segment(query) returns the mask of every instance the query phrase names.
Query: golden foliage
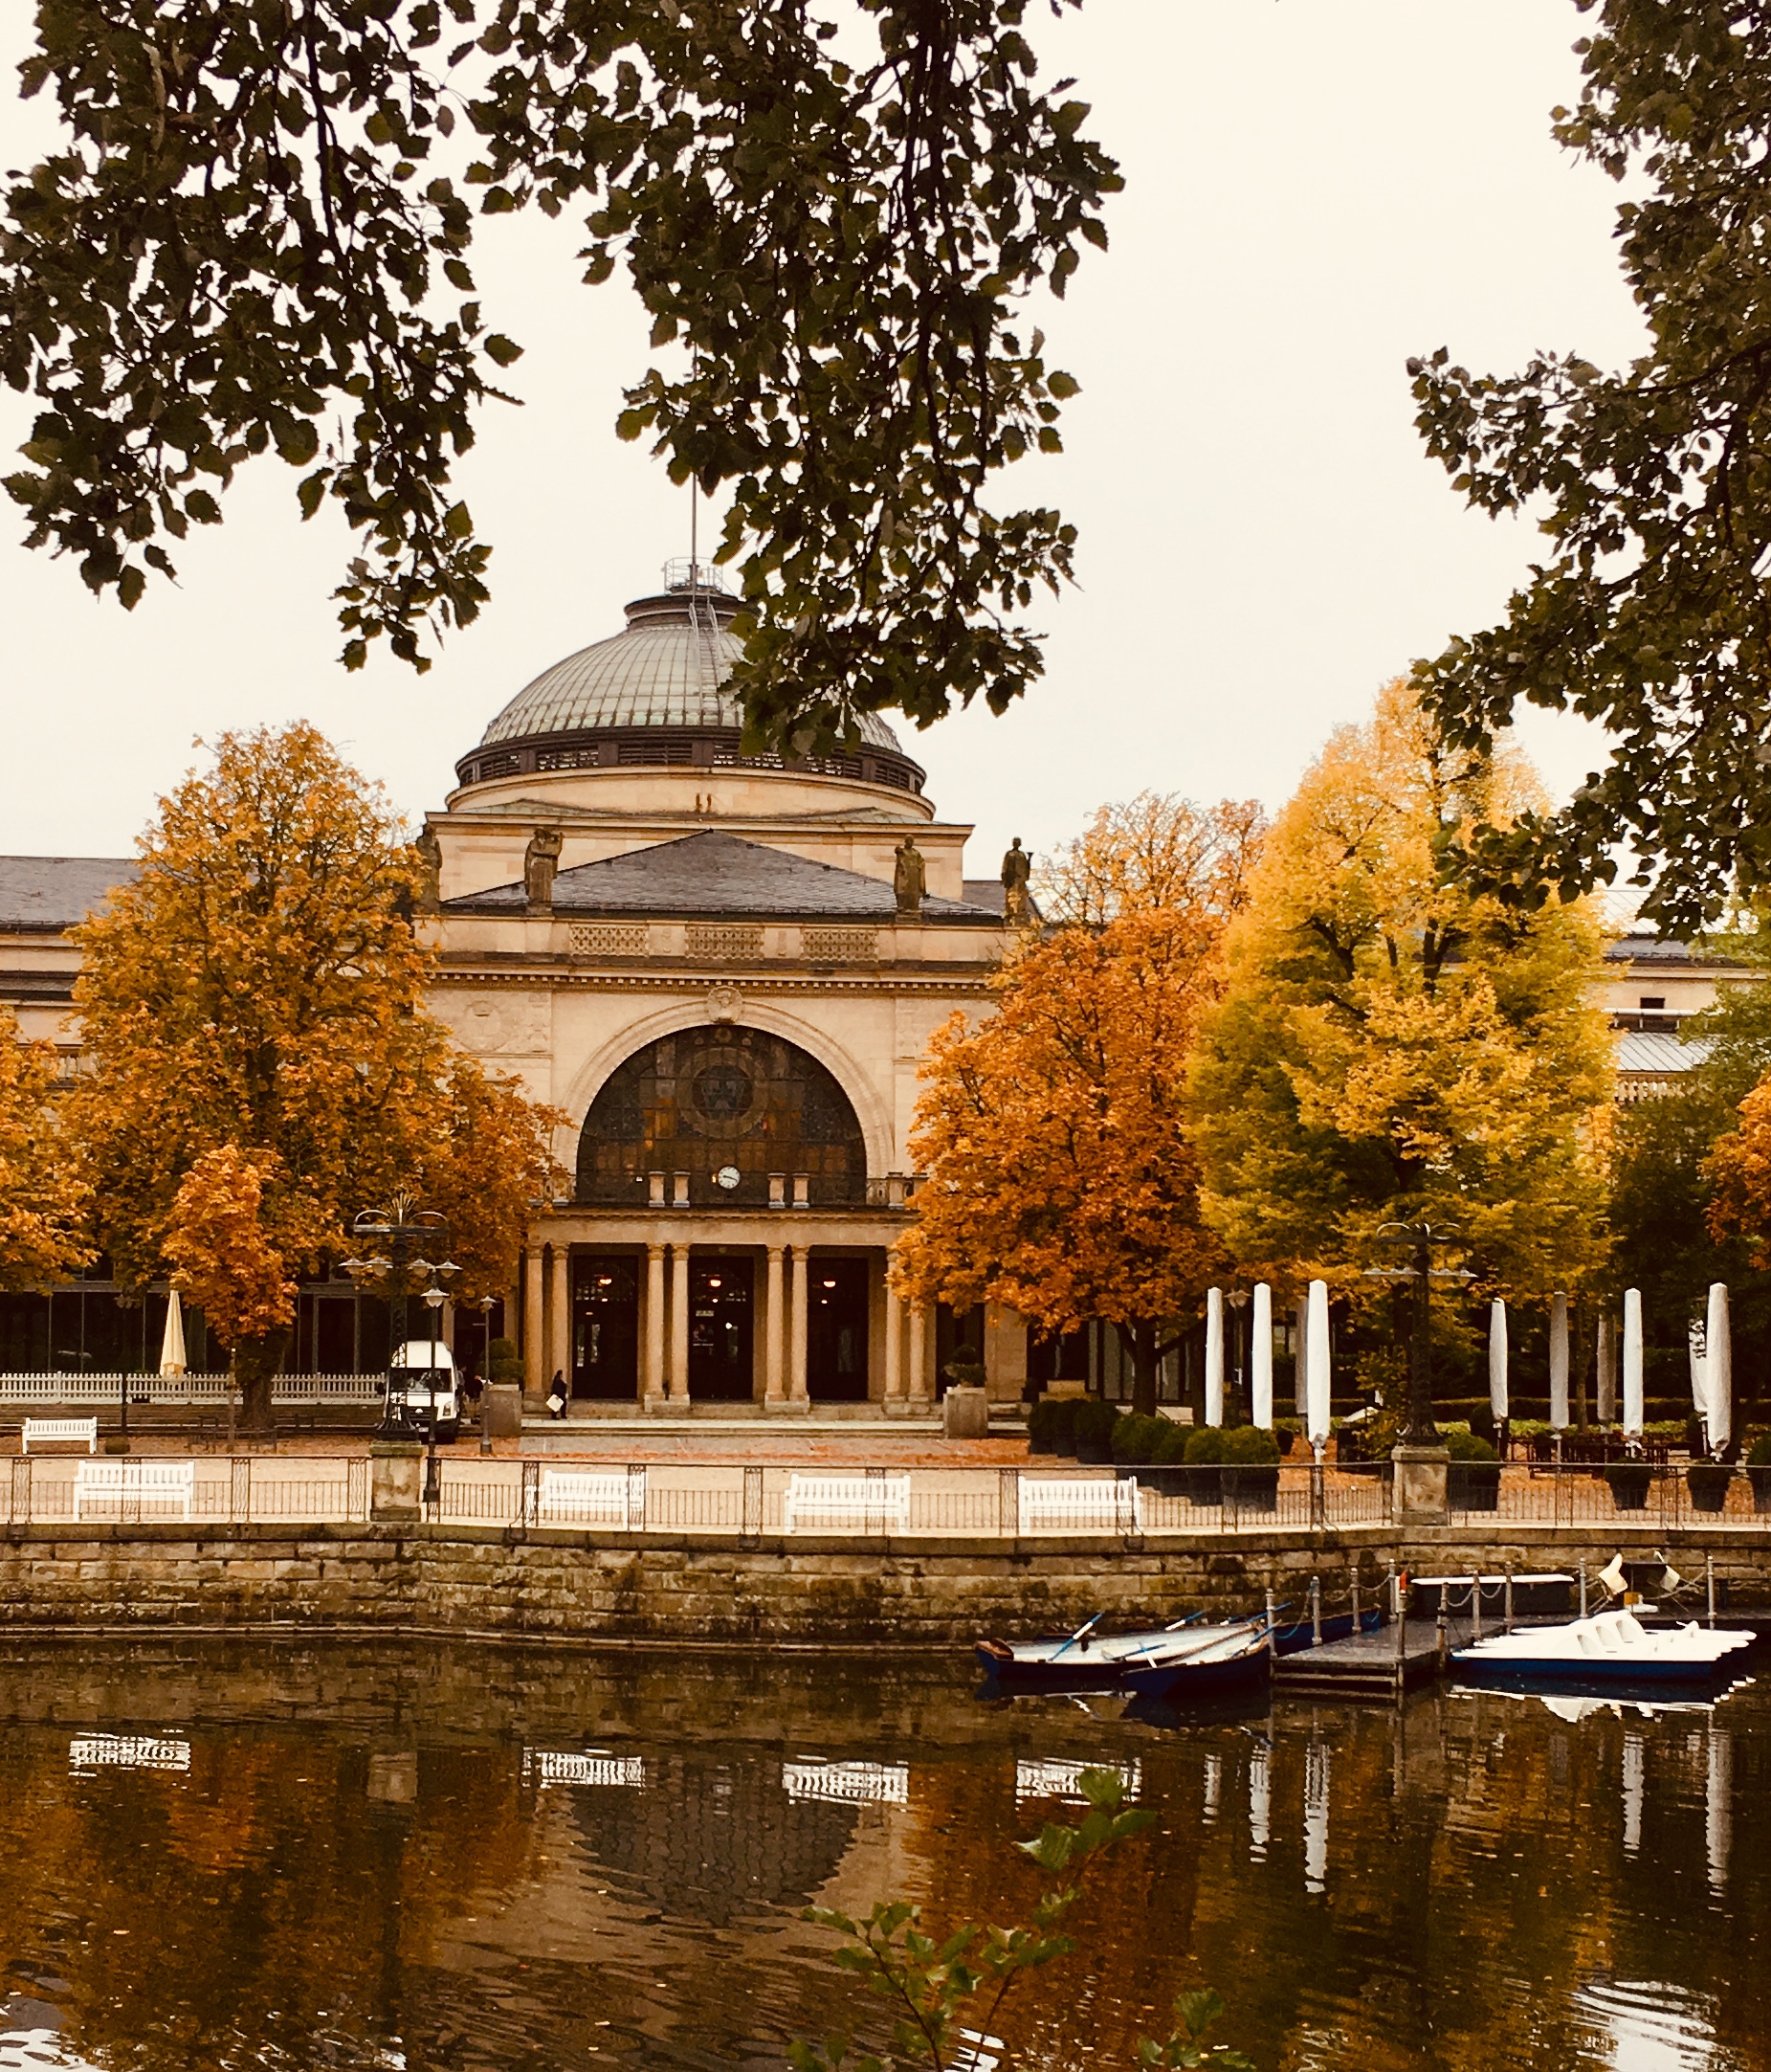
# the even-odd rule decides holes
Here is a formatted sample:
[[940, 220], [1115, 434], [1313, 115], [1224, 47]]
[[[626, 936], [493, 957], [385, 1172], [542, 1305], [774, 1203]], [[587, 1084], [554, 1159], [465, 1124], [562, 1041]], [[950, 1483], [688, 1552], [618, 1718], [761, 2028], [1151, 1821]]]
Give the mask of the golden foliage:
[[897, 1244], [896, 1281], [905, 1293], [963, 1307], [984, 1299], [1005, 1302], [1049, 1331], [1068, 1330], [1093, 1318], [1114, 1322], [1131, 1348], [1140, 1392], [1152, 1394], [1161, 1327], [1193, 1312], [1224, 1256], [1199, 1214], [1197, 1160], [1185, 1119], [1188, 1055], [1202, 1015], [1217, 994], [1224, 919], [1235, 904], [1259, 819], [1253, 809], [1230, 804], [1205, 813], [1181, 801], [1145, 798], [1097, 815], [1087, 835], [1061, 858], [1047, 899], [1078, 918], [1029, 946], [997, 977], [997, 1013], [975, 1029], [956, 1014], [931, 1043], [910, 1148], [928, 1179], [916, 1197], [919, 1220]]
[[[529, 1103], [519, 1086], [459, 1057], [422, 999], [431, 961], [410, 920], [422, 867], [379, 787], [369, 787], [310, 724], [223, 737], [210, 772], [187, 776], [142, 840], [140, 875], [76, 933], [86, 961], [76, 991], [94, 1068], [68, 1102], [93, 1179], [100, 1233], [122, 1280], [139, 1285], [160, 1272], [174, 1244], [194, 1293], [199, 1232], [229, 1234], [224, 1255], [241, 1276], [231, 1295], [209, 1273], [202, 1305], [237, 1350], [278, 1308], [270, 1284], [314, 1271], [341, 1247], [351, 1215], [401, 1188], [448, 1197], [467, 1298], [509, 1286], [525, 1204], [548, 1184], [553, 1113]], [[257, 1250], [242, 1232], [249, 1171], [257, 1176]]]
[[292, 1323], [298, 1284], [286, 1275], [283, 1256], [268, 1235], [264, 1194], [274, 1185], [279, 1164], [274, 1153], [250, 1154], [230, 1144], [200, 1153], [184, 1178], [166, 1222], [163, 1249], [178, 1290], [201, 1305], [208, 1323], [227, 1345], [268, 1336]]
[[1206, 1216], [1246, 1267], [1287, 1286], [1316, 1275], [1357, 1291], [1378, 1224], [1426, 1212], [1464, 1234], [1469, 1260], [1500, 1291], [1521, 1297], [1578, 1284], [1603, 1256], [1603, 1135], [1612, 1084], [1604, 1017], [1589, 997], [1602, 947], [1596, 914], [1585, 902], [1521, 915], [1472, 896], [1440, 868], [1446, 849], [1478, 819], [1501, 826], [1539, 797], [1529, 769], [1516, 758], [1482, 759], [1446, 748], [1401, 680], [1384, 688], [1369, 724], [1338, 730], [1273, 827], [1228, 947], [1229, 989], [1202, 1047], [1193, 1081], [1198, 1135], [1206, 1169]]
[[1763, 1080], [1739, 1103], [1738, 1129], [1717, 1139], [1703, 1168], [1714, 1188], [1706, 1215], [1711, 1234], [1719, 1242], [1733, 1236], [1743, 1236], [1752, 1242], [1752, 1264], [1758, 1271], [1771, 1267], [1771, 1080]]
[[58, 1062], [53, 1045], [24, 1039], [11, 1010], [0, 1004], [0, 1291], [42, 1288], [88, 1262], [95, 1256], [84, 1227], [91, 1194], [59, 1127], [53, 1096]]

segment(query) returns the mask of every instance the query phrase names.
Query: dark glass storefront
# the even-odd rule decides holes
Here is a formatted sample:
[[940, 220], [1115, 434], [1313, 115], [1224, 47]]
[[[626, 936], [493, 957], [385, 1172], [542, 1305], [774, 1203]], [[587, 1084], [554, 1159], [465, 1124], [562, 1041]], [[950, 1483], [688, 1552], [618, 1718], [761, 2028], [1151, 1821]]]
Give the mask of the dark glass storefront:
[[571, 1261], [571, 1392], [574, 1397], [607, 1400], [634, 1400], [638, 1395], [639, 1262], [631, 1256], [574, 1255]]
[[689, 1392], [692, 1399], [721, 1401], [749, 1400], [754, 1392], [753, 1334], [753, 1261], [740, 1255], [705, 1254], [692, 1257], [690, 1267]]
[[814, 1255], [810, 1261], [808, 1311], [807, 1382], [811, 1401], [864, 1401], [868, 1393], [868, 1266], [863, 1259], [825, 1258]]

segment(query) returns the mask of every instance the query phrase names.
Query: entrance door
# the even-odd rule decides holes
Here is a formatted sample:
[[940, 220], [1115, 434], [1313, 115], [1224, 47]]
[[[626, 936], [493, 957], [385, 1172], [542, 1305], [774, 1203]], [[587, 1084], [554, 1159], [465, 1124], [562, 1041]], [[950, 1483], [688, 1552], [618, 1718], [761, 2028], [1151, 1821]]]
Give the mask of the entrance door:
[[638, 1394], [638, 1262], [629, 1257], [574, 1255], [571, 1263], [572, 1310], [571, 1390], [574, 1397], [631, 1401]]
[[868, 1394], [868, 1268], [863, 1259], [810, 1259], [808, 1314], [808, 1394], [813, 1401], [864, 1401]]
[[753, 1356], [753, 1264], [747, 1257], [710, 1254], [691, 1257], [690, 1273], [689, 1392], [692, 1399], [722, 1401], [750, 1400], [754, 1393]]

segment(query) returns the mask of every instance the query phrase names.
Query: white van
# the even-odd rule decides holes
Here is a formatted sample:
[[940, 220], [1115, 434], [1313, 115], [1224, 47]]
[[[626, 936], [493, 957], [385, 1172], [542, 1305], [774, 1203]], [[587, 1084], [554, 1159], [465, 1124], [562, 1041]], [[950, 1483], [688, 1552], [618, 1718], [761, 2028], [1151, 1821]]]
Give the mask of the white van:
[[387, 1382], [387, 1423], [424, 1438], [433, 1434], [438, 1442], [453, 1442], [458, 1436], [460, 1421], [458, 1379], [451, 1350], [443, 1341], [409, 1341], [394, 1348]]

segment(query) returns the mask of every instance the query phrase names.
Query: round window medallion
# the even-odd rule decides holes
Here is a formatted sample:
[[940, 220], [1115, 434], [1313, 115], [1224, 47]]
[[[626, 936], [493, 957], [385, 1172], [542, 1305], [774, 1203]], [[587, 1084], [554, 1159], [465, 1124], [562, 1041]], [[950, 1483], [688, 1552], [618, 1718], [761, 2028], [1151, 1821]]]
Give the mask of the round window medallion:
[[753, 1104], [755, 1089], [751, 1077], [733, 1060], [717, 1060], [697, 1072], [693, 1083], [694, 1103], [704, 1118], [716, 1124], [738, 1122], [747, 1114]]
[[714, 1177], [718, 1185], [723, 1189], [729, 1191], [736, 1189], [740, 1184], [742, 1176], [738, 1168], [728, 1165], [717, 1170]]

